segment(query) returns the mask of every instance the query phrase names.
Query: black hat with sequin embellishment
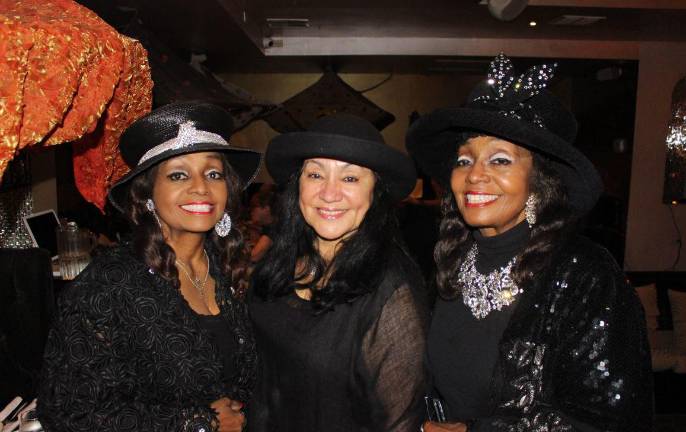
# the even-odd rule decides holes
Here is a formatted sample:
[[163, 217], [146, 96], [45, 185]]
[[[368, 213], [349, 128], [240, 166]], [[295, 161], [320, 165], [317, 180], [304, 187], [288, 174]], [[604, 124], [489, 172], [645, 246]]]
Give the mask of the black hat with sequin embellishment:
[[423, 116], [411, 126], [406, 138], [406, 148], [423, 170], [445, 184], [449, 181], [455, 158], [459, 137], [465, 132], [483, 133], [501, 138], [546, 156], [560, 176], [566, 188], [569, 200], [574, 210], [580, 214], [585, 214], [594, 206], [602, 190], [602, 181], [593, 165], [573, 144], [576, 137], [577, 124], [574, 116], [546, 87], [554, 72], [557, 64], [546, 64], [532, 67], [519, 77], [515, 76], [512, 64], [505, 55], [500, 54], [491, 63], [487, 80], [478, 84], [473, 90], [465, 104], [459, 107], [442, 108]]
[[183, 154], [202, 152], [222, 152], [244, 185], [247, 186], [257, 175], [263, 155], [255, 150], [233, 146], [229, 142], [229, 138], [233, 132], [233, 119], [227, 111], [216, 105], [200, 102], [185, 102], [165, 105], [154, 110], [131, 124], [122, 135], [118, 146], [123, 159], [132, 170], [113, 185], [108, 194], [108, 198], [117, 209], [123, 212], [126, 204], [128, 186], [131, 180], [164, 160]]

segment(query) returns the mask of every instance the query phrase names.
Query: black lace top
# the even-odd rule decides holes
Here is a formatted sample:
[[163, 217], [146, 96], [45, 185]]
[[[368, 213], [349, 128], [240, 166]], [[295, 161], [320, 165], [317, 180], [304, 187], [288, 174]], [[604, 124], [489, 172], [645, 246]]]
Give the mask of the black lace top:
[[417, 431], [423, 418], [423, 397], [425, 386], [425, 372], [422, 364], [427, 316], [424, 304], [418, 296], [422, 287], [421, 276], [412, 262], [405, 257], [398, 257], [386, 272], [385, 279], [375, 292], [362, 296], [347, 304], [337, 305], [333, 311], [314, 316], [310, 302], [293, 294], [267, 302], [253, 297], [249, 303], [262, 363], [254, 400], [250, 405], [248, 421], [251, 432], [278, 431], [339, 431], [344, 432], [367, 431]]
[[[200, 327], [197, 317], [178, 290], [150, 270], [134, 256], [129, 246], [120, 246], [98, 256], [62, 295], [58, 313], [46, 345], [38, 406], [39, 418], [46, 431], [216, 431], [216, 417], [208, 404], [224, 396], [243, 401], [250, 399], [255, 370], [255, 352], [254, 341], [244, 305], [233, 299], [228, 285], [222, 275], [211, 271], [216, 283], [216, 302], [237, 346], [234, 356], [234, 374], [229, 383], [223, 380], [223, 361], [207, 331]], [[211, 252], [211, 270], [218, 268]]]

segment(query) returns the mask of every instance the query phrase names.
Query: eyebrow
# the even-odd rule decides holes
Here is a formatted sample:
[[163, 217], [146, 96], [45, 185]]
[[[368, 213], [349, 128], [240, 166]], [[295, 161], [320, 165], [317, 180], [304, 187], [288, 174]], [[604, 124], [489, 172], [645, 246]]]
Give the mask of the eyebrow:
[[[307, 163], [312, 163], [317, 165], [321, 168], [323, 168], [323, 165], [319, 162], [315, 160], [311, 159], [308, 159], [304, 161], [304, 165], [309, 164]], [[344, 164], [341, 168], [345, 169], [351, 166], [355, 166], [355, 164], [350, 163], [342, 161], [340, 162], [344, 162]]]

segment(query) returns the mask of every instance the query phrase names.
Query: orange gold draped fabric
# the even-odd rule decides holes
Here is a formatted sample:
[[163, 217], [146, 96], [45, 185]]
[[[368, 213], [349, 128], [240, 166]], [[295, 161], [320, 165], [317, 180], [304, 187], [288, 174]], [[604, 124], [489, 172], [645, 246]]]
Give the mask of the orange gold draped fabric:
[[94, 13], [71, 0], [0, 0], [0, 177], [18, 151], [29, 146], [47, 146], [74, 141], [74, 168], [77, 187], [86, 200], [103, 209], [108, 187], [127, 171], [117, 148], [120, 135], [131, 122], [150, 111], [152, 102], [152, 84], [146, 51], [139, 42], [119, 34]]

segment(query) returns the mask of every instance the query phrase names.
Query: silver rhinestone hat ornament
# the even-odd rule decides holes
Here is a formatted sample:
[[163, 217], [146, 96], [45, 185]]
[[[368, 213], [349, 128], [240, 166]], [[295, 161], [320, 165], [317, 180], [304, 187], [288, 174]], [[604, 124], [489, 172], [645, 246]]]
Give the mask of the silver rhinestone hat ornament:
[[196, 129], [194, 122], [188, 121], [179, 125], [179, 129], [176, 137], [170, 139], [148, 150], [139, 160], [138, 166], [148, 160], [165, 152], [188, 147], [198, 143], [208, 143], [229, 146], [229, 143], [220, 135], [210, 132]]
[[533, 107], [527, 101], [538, 94], [547, 87], [548, 83], [552, 78], [557, 67], [557, 63], [539, 65], [533, 66], [516, 78], [511, 60], [501, 52], [490, 64], [487, 81], [492, 94], [478, 96], [471, 102], [480, 102], [497, 110], [501, 115], [527, 121], [540, 127], [546, 128], [542, 118], [538, 115]]
[[462, 287], [463, 302], [477, 319], [482, 319], [495, 310], [499, 311], [504, 307], [508, 306], [514, 302], [516, 296], [522, 292], [511, 277], [512, 266], [517, 262], [515, 256], [503, 267], [496, 269], [485, 275], [478, 272], [475, 265], [478, 252], [477, 243], [473, 243], [464, 261], [461, 266], [457, 281]]

